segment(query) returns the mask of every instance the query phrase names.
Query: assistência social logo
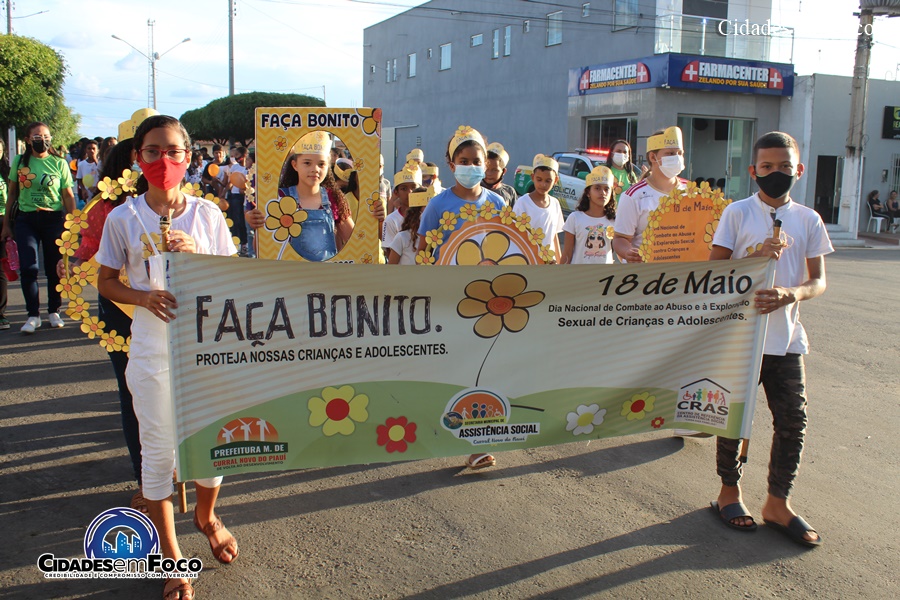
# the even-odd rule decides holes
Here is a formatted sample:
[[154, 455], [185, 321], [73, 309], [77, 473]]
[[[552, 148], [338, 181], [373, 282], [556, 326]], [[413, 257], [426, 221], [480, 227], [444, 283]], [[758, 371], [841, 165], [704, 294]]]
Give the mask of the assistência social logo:
[[101, 512], [91, 523], [84, 536], [84, 558], [60, 558], [51, 553], [42, 554], [36, 563], [46, 578], [62, 579], [67, 578], [162, 578], [180, 577], [184, 578], [197, 577], [202, 569], [202, 561], [198, 558], [176, 560], [163, 557], [159, 551], [160, 545], [158, 533], [150, 519], [139, 511], [130, 508], [118, 507]]

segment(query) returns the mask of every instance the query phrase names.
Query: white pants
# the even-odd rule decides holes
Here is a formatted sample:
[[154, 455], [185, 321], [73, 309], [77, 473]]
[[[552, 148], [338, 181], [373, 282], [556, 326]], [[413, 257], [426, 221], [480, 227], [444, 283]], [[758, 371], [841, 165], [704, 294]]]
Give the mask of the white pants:
[[[175, 431], [169, 373], [164, 356], [159, 354], [141, 355], [132, 352], [126, 371], [127, 384], [134, 398], [134, 410], [139, 423], [142, 463], [142, 493], [147, 500], [156, 501], [167, 499], [173, 494], [173, 473], [175, 466]], [[222, 477], [197, 479], [196, 483], [205, 488], [213, 488], [221, 485]]]

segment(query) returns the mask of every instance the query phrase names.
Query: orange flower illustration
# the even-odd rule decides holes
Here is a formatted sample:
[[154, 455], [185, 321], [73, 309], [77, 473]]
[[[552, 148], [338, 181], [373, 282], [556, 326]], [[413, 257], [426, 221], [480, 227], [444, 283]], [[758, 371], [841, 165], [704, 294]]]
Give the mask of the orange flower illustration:
[[35, 174], [30, 172], [30, 168], [26, 167], [18, 168], [17, 174], [18, 182], [20, 188], [30, 188], [32, 184], [32, 181], [36, 178]]
[[287, 140], [284, 136], [279, 136], [275, 139], [274, 144], [275, 147], [278, 151], [282, 152], [286, 149], [287, 145]]
[[371, 135], [380, 130], [382, 115], [381, 108], [377, 109], [358, 109], [357, 114], [363, 117], [362, 124], [362, 129], [367, 135]]
[[271, 200], [266, 207], [268, 215], [265, 220], [265, 228], [275, 232], [273, 236], [276, 241], [285, 242], [289, 237], [296, 238], [300, 236], [302, 229], [301, 225], [308, 217], [307, 212], [299, 208], [296, 200], [288, 195], [278, 200]]
[[466, 298], [460, 301], [457, 307], [457, 313], [464, 318], [478, 318], [473, 328], [475, 334], [483, 338], [492, 338], [498, 336], [504, 328], [513, 333], [523, 330], [528, 323], [529, 315], [527, 308], [533, 307], [543, 301], [545, 294], [540, 291], [526, 291], [527, 281], [524, 276], [514, 273], [507, 273], [498, 276], [491, 281], [477, 280], [468, 284], [465, 290]]

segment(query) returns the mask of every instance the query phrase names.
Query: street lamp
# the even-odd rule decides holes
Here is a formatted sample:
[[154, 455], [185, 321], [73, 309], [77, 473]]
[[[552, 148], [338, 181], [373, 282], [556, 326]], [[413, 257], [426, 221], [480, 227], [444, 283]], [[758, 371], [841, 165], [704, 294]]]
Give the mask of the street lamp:
[[129, 42], [113, 34], [111, 37], [126, 44], [143, 56], [149, 61], [151, 71], [152, 91], [152, 107], [157, 110], [156, 73], [156, 62], [162, 58], [166, 54], [170, 52], [175, 48], [184, 43], [191, 41], [189, 37], [177, 43], [166, 51], [161, 54], [154, 51], [154, 42], [153, 31], [154, 21], [148, 19], [148, 26], [150, 29], [150, 56], [137, 48]]

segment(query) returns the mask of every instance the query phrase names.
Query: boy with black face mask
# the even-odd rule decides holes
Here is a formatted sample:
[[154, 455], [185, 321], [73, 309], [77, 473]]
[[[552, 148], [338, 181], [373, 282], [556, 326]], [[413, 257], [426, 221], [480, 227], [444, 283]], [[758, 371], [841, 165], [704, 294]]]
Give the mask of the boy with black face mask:
[[[806, 546], [820, 546], [823, 538], [791, 509], [788, 498], [798, 471], [807, 426], [804, 356], [809, 350], [806, 333], [799, 321], [799, 302], [820, 296], [826, 289], [824, 255], [834, 251], [820, 216], [814, 210], [791, 201], [790, 190], [804, 172], [797, 143], [791, 136], [781, 132], [771, 132], [762, 136], [753, 147], [753, 164], [748, 170], [761, 190], [757, 194], [726, 206], [714, 237], [710, 260], [768, 257], [777, 260], [774, 288], [756, 291], [755, 305], [761, 314], [769, 314], [760, 377], [773, 418], [774, 431], [768, 480], [768, 495], [760, 513], [767, 526]], [[739, 440], [717, 438], [717, 470], [722, 482], [720, 493], [713, 507], [726, 526], [743, 531], [753, 531], [757, 526], [741, 499], [740, 481], [743, 462], [738, 458]]]

